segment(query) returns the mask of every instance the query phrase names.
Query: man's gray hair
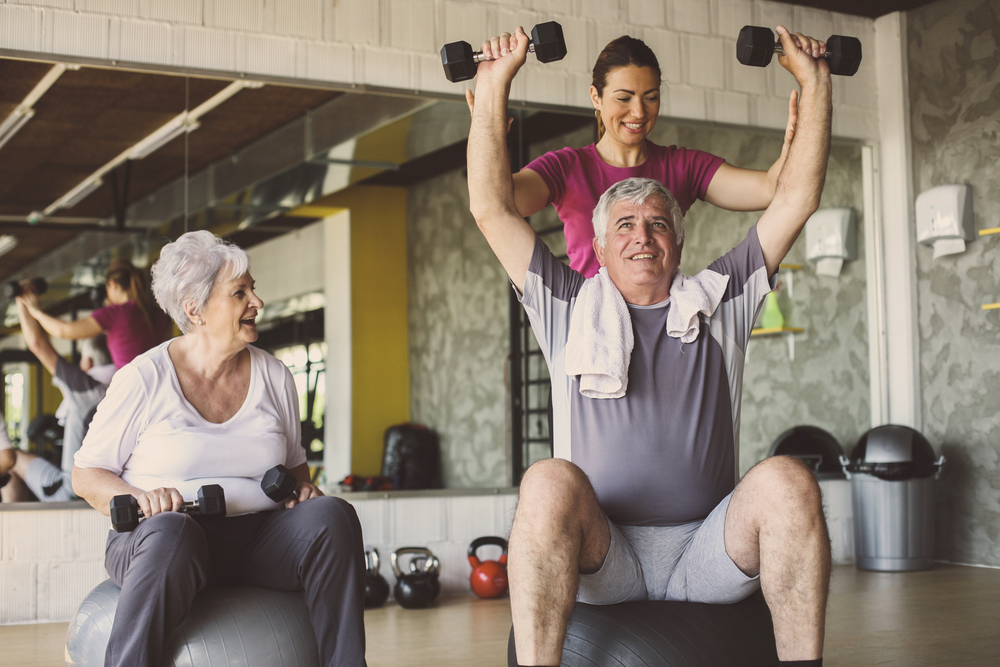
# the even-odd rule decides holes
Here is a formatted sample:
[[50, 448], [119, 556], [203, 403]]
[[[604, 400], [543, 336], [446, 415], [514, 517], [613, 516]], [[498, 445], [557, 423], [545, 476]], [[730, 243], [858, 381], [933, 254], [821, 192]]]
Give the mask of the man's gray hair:
[[92, 337], [83, 339], [80, 344], [80, 352], [81, 358], [90, 359], [95, 367], [107, 365], [113, 363], [107, 346], [106, 333], [101, 333]]
[[659, 181], [646, 178], [633, 177], [614, 184], [602, 195], [594, 210], [592, 219], [596, 239], [601, 247], [605, 247], [607, 226], [612, 209], [622, 201], [632, 205], [641, 205], [651, 198], [659, 197], [663, 200], [678, 247], [682, 245], [684, 238], [683, 214], [677, 201], [670, 191]]
[[[159, 259], [151, 269], [153, 294], [158, 304], [174, 321], [183, 333], [187, 333], [194, 327], [184, 310], [191, 305], [196, 315], [203, 312], [216, 279], [229, 280], [244, 275], [249, 269], [249, 257], [244, 250], [205, 230], [186, 233], [162, 248]], [[220, 275], [224, 268], [229, 269], [225, 275]]]

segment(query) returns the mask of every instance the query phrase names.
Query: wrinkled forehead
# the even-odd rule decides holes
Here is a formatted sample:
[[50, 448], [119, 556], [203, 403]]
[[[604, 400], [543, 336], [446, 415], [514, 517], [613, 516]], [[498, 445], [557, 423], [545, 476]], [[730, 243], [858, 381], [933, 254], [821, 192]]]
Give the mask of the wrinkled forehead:
[[661, 195], [651, 195], [639, 204], [629, 200], [620, 200], [612, 206], [607, 225], [610, 230], [623, 217], [630, 216], [640, 219], [661, 217], [665, 219], [673, 230], [674, 225], [670, 215], [670, 207]]

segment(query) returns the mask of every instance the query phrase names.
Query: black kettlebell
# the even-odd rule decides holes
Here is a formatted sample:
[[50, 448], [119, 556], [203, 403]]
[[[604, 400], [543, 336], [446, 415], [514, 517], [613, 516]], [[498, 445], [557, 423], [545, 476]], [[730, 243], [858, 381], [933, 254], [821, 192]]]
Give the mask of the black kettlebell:
[[429, 606], [435, 598], [432, 577], [427, 573], [422, 571], [412, 572], [404, 574], [399, 565], [399, 557], [408, 554], [419, 554], [428, 559], [436, 559], [430, 550], [422, 547], [402, 547], [391, 554], [391, 563], [396, 579], [394, 590], [394, 598], [401, 607], [408, 609], [420, 609]]
[[441, 588], [439, 579], [440, 569], [440, 561], [434, 556], [417, 555], [409, 562], [409, 569], [411, 573], [423, 574], [428, 577], [431, 587], [433, 601], [439, 597]]
[[365, 608], [381, 607], [388, 598], [390, 590], [388, 582], [379, 572], [380, 562], [380, 556], [376, 547], [366, 551], [365, 555], [367, 571], [367, 575], [365, 597]]

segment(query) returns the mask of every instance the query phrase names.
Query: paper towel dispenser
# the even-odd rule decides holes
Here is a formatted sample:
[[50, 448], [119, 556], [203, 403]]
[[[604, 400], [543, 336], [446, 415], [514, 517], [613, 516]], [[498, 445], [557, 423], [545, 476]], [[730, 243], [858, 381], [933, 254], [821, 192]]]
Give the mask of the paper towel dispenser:
[[839, 276], [844, 260], [853, 260], [857, 258], [857, 247], [856, 226], [853, 209], [849, 208], [830, 208], [819, 210], [810, 217], [805, 226], [806, 244], [806, 258], [815, 262], [817, 275]]
[[920, 243], [932, 246], [934, 259], [944, 255], [960, 253], [965, 251], [967, 242], [974, 239], [974, 227], [971, 186], [961, 184], [936, 186], [919, 194], [915, 206], [917, 238]]

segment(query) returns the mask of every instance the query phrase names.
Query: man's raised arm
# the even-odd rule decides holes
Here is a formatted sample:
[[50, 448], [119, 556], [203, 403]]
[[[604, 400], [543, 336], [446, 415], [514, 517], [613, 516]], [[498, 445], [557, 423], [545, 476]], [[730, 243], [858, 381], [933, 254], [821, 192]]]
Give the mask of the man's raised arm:
[[482, 62], [478, 65], [475, 103], [473, 107], [467, 154], [470, 209], [478, 225], [515, 286], [522, 292], [534, 247], [535, 233], [516, 209], [506, 138], [507, 128], [507, 103], [511, 81], [526, 58], [528, 38], [519, 26], [514, 35], [505, 34], [483, 45], [484, 56], [493, 54], [496, 60]]
[[800, 34], [793, 35], [779, 25], [778, 32], [789, 68], [801, 87], [796, 125], [787, 158], [778, 179], [774, 198], [758, 222], [757, 229], [768, 273], [773, 274], [797, 238], [807, 220], [818, 208], [826, 174], [829, 153], [831, 126], [831, 83], [829, 67], [821, 55], [826, 45]]

